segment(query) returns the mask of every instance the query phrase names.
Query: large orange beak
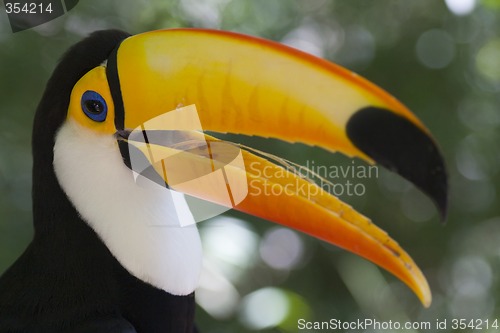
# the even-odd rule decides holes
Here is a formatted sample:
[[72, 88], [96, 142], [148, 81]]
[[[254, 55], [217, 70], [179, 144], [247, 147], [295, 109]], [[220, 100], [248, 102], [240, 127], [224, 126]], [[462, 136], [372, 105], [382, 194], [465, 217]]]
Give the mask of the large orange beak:
[[[318, 146], [330, 152], [337, 151], [388, 167], [413, 183], [434, 200], [443, 217], [446, 211], [447, 195], [447, 179], [443, 160], [429, 132], [415, 116], [398, 101], [379, 88], [355, 74], [326, 61], [273, 42], [228, 32], [193, 29], [178, 29], [151, 32], [130, 37], [122, 42], [108, 60], [107, 72], [114, 103], [117, 132], [125, 135], [130, 147], [140, 152], [161, 178], [172, 189], [206, 200], [228, 206], [228, 201], [214, 193], [213, 184], [186, 181], [217, 170], [224, 170], [225, 185], [231, 199], [229, 206], [234, 208], [301, 231], [364, 257], [391, 272], [408, 285], [427, 307], [431, 302], [431, 294], [425, 278], [419, 268], [400, 246], [367, 218], [301, 175], [238, 146], [201, 134], [200, 130], [261, 136]], [[175, 144], [164, 144], [145, 133], [152, 130], [175, 131]], [[176, 116], [194, 105], [197, 118]], [[140, 140], [129, 134], [138, 128], [145, 136]], [[171, 121], [154, 121], [165, 116]], [[235, 193], [242, 193], [246, 194], [237, 200]], [[239, 159], [241, 163], [228, 163]]]

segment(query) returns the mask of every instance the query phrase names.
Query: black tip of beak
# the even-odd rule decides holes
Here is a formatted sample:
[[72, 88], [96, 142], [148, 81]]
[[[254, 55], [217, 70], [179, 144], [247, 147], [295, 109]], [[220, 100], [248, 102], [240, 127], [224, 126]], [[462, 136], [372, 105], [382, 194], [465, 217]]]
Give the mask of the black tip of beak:
[[448, 197], [448, 185], [447, 174], [443, 158], [436, 144], [428, 134], [407, 119], [386, 109], [374, 107], [366, 107], [355, 113], [349, 120], [347, 126], [347, 135], [353, 144], [376, 162], [397, 173], [417, 186], [433, 200], [439, 210], [442, 220], [446, 220]]

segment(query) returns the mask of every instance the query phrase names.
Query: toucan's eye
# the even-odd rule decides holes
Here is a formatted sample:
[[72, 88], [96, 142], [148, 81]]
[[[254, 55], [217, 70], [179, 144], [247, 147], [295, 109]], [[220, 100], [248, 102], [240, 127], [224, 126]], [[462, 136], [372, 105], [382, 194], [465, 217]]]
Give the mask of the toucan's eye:
[[81, 101], [81, 106], [84, 113], [91, 119], [97, 122], [102, 122], [106, 119], [107, 113], [107, 105], [103, 97], [99, 93], [90, 90], [85, 92], [82, 96]]

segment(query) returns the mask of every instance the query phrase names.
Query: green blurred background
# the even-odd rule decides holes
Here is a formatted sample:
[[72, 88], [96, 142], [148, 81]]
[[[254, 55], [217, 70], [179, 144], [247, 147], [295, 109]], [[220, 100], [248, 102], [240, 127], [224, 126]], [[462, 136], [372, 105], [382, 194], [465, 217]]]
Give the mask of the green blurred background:
[[[362, 184], [367, 191], [362, 196], [340, 196], [384, 229], [410, 253], [429, 280], [434, 299], [430, 309], [424, 309], [413, 294], [395, 278], [360, 258], [311, 238], [235, 212], [200, 224], [205, 249], [207, 270], [198, 293], [197, 321], [203, 332], [298, 332], [298, 319], [327, 321], [333, 318], [345, 321], [369, 318], [385, 321], [429, 321], [436, 333], [435, 321], [447, 319], [448, 328], [439, 332], [451, 331], [451, 319], [500, 319], [500, 0], [376, 0], [184, 0], [114, 0], [110, 1], [84, 0], [65, 16], [33, 29], [12, 35], [5, 13], [0, 16], [0, 274], [18, 257], [31, 239], [31, 160], [30, 143], [32, 119], [46, 81], [64, 50], [94, 30], [116, 28], [135, 33], [161, 28], [182, 27], [206, 27], [242, 32], [282, 42], [341, 64], [383, 87], [405, 103], [429, 128], [442, 148], [449, 168], [451, 187], [449, 216], [446, 225], [440, 223], [435, 209], [427, 198], [396, 175], [380, 168], [377, 178], [351, 180]], [[338, 154], [332, 155], [318, 149], [255, 138], [231, 137], [236, 140], [303, 164], [314, 162], [316, 166], [364, 165]], [[366, 332], [378, 331], [367, 327]]]

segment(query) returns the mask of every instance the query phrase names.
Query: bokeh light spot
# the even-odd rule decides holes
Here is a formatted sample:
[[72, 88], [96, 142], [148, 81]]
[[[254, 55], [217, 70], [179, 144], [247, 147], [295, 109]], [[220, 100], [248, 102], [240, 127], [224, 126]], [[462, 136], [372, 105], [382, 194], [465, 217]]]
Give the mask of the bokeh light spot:
[[476, 68], [479, 74], [484, 78], [495, 82], [496, 83], [500, 83], [500, 39], [493, 39], [481, 47], [476, 57]]
[[457, 259], [452, 268], [451, 279], [453, 288], [449, 290], [451, 301], [449, 305], [450, 311], [453, 317], [470, 319], [477, 318], [488, 318], [491, 314], [493, 310], [495, 302], [491, 295], [491, 288], [493, 281], [493, 274], [492, 269], [489, 263], [480, 257], [476, 256], [466, 256]]
[[247, 269], [251, 268], [257, 259], [256, 253], [258, 249], [259, 236], [252, 230], [249, 224], [242, 220], [236, 218], [225, 216], [218, 216], [211, 221], [201, 224], [200, 230], [203, 246], [205, 258], [215, 265], [224, 275], [232, 281], [238, 281]]
[[456, 293], [459, 293], [468, 296], [482, 296], [488, 293], [491, 286], [492, 285], [493, 275], [491, 267], [488, 262], [480, 257], [474, 256], [470, 256], [466, 257], [463, 257], [457, 260], [453, 266], [452, 273], [452, 283]]
[[467, 98], [462, 102], [461, 102], [458, 108], [458, 115], [463, 125], [473, 130], [480, 132], [491, 130], [500, 125], [500, 112], [498, 112], [498, 105], [493, 101], [489, 99]]
[[454, 13], [456, 15], [461, 16], [469, 14], [475, 9], [476, 4], [476, 0], [445, 0], [446, 4], [450, 11]]
[[439, 69], [447, 67], [455, 57], [455, 45], [453, 39], [445, 30], [433, 29], [425, 32], [418, 39], [416, 46], [416, 52], [418, 60], [426, 67], [433, 69]]
[[207, 260], [205, 260], [199, 286], [196, 291], [196, 302], [208, 313], [213, 317], [219, 319], [226, 319], [232, 316], [236, 310], [240, 300], [239, 294], [235, 287]]
[[304, 247], [302, 240], [294, 231], [280, 227], [272, 229], [265, 234], [260, 245], [260, 254], [264, 262], [273, 268], [281, 270], [288, 270], [292, 269], [298, 265], [303, 257]]
[[277, 288], [263, 288], [248, 295], [243, 299], [240, 318], [243, 324], [249, 328], [255, 330], [260, 330], [277, 326], [286, 319], [288, 313], [290, 308], [290, 305], [285, 292]]
[[367, 30], [365, 27], [358, 25], [355, 25], [344, 28], [345, 35], [341, 49], [335, 54], [334, 61], [351, 69], [361, 70], [369, 67], [375, 56], [376, 46], [375, 39], [371, 31]]

